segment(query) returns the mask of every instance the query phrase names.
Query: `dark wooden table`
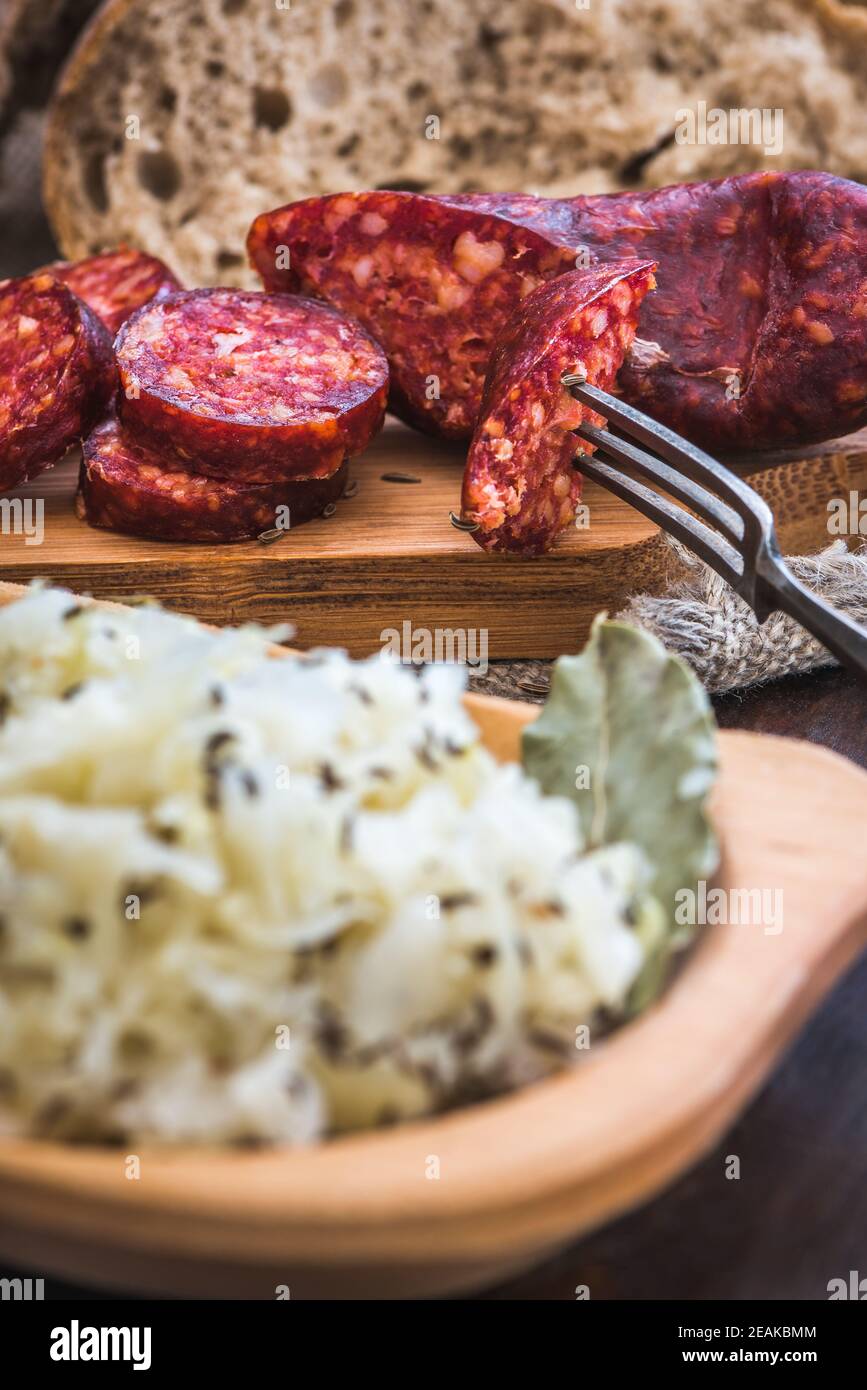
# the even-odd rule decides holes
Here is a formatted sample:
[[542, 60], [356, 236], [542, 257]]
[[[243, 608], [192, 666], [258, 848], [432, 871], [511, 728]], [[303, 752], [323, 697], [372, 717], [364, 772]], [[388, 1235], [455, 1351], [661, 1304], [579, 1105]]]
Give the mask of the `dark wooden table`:
[[[663, 1299], [825, 1298], [828, 1280], [856, 1269], [867, 1277], [867, 959], [862, 959], [804, 1032], [791, 1054], [741, 1120], [705, 1161], [654, 1202], [585, 1239], [539, 1269], [485, 1295], [490, 1299], [572, 1300], [576, 1285], [589, 1284], [592, 1298]], [[716, 700], [720, 725], [786, 735], [823, 744], [867, 768], [867, 691], [838, 671], [827, 671]], [[52, 256], [49, 234], [38, 224], [28, 229], [27, 247], [0, 243], [0, 274], [15, 274]], [[526, 687], [539, 681], [540, 664], [494, 666], [483, 688], [520, 699], [538, 699]], [[117, 1297], [112, 1290], [93, 1291], [49, 1281], [48, 1294], [58, 1297]], [[741, 1181], [725, 1179], [725, 1155], [737, 1154], [741, 1161]]]

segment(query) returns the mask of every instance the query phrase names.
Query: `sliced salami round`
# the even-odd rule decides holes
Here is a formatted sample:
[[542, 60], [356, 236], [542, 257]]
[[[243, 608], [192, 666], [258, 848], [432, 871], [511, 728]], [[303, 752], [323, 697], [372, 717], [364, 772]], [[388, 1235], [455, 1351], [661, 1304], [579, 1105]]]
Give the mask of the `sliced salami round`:
[[584, 419], [603, 424], [600, 417], [577, 403], [560, 381], [565, 372], [583, 373], [590, 384], [609, 389], [635, 336], [640, 306], [646, 293], [655, 286], [653, 262], [632, 261], [608, 264], [566, 274], [537, 288], [513, 314], [491, 359], [480, 415], [466, 463], [462, 499], [462, 520], [477, 527], [472, 536], [485, 549], [531, 556], [543, 553], [573, 520], [581, 492], [580, 451], [592, 452], [591, 446], [576, 439], [572, 432]]
[[273, 483], [301, 477], [330, 476], [348, 456], [363, 450], [382, 425], [388, 388], [388, 364], [380, 348], [359, 325], [328, 305], [300, 297], [221, 289], [184, 291], [142, 308], [124, 324], [115, 344], [121, 381], [120, 414], [132, 433], [182, 469], [248, 483]]
[[182, 289], [180, 282], [162, 261], [143, 252], [125, 247], [74, 262], [57, 262], [43, 268], [68, 286], [101, 320], [113, 338], [127, 318], [136, 310], [155, 299]]
[[70, 447], [88, 432], [106, 410], [117, 385], [111, 342], [104, 327], [86, 305], [49, 273], [0, 282], [0, 490], [6, 490], [33, 477], [62, 458]]
[[254, 538], [271, 530], [288, 530], [319, 515], [342, 495], [347, 481], [348, 465], [345, 461], [328, 478], [312, 478], [267, 485], [252, 485], [194, 475], [166, 462], [151, 449], [129, 436], [115, 417], [102, 423], [85, 441], [76, 508], [77, 516], [94, 526], [146, 538], [181, 541], [222, 542]]

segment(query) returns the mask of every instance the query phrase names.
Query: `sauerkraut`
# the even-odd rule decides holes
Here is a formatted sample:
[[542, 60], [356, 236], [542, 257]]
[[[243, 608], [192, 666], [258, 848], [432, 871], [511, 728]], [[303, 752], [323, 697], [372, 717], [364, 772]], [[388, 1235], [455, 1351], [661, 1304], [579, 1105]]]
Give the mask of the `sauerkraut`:
[[628, 844], [584, 853], [577, 811], [565, 798], [546, 797], [518, 766], [496, 764], [461, 704], [462, 676], [457, 667], [427, 667], [418, 674], [379, 657], [354, 662], [337, 650], [279, 661], [267, 652], [275, 633], [253, 628], [215, 631], [157, 609], [86, 606], [64, 591], [38, 588], [0, 611], [0, 1122], [4, 1132], [101, 1142], [306, 1143], [340, 1130], [401, 1120], [523, 1084], [581, 1056], [587, 1033], [622, 1007], [645, 954], [634, 922], [649, 876], [643, 853]]

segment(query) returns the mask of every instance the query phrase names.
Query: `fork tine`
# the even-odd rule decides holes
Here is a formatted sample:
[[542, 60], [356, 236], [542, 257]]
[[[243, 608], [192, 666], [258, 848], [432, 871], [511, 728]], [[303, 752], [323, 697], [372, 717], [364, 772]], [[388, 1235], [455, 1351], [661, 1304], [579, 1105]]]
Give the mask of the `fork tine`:
[[572, 433], [602, 450], [616, 462], [629, 464], [644, 476], [659, 484], [671, 495], [695, 511], [705, 520], [709, 520], [738, 548], [744, 542], [744, 523], [742, 517], [708, 490], [664, 462], [650, 456], [629, 442], [595, 426], [583, 424]]
[[596, 456], [580, 456], [575, 461], [575, 466], [586, 476], [596, 481], [680, 540], [718, 573], [739, 593], [745, 588], [744, 562], [739, 552], [720, 535], [691, 514], [641, 483], [627, 477], [618, 469]]
[[736, 475], [724, 468], [711, 456], [682, 438], [673, 431], [620, 400], [591, 385], [579, 374], [565, 374], [560, 380], [576, 400], [601, 414], [631, 437], [646, 445], [691, 479], [710, 488], [726, 501], [743, 519], [752, 539], [758, 536], [770, 536], [773, 531], [773, 517], [764, 500]]

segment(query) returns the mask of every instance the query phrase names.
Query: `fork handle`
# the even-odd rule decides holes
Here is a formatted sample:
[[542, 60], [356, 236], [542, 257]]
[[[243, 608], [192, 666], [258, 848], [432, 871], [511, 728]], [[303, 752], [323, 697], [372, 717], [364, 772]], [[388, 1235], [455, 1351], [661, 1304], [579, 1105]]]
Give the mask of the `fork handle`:
[[867, 631], [845, 614], [836, 609], [793, 575], [778, 550], [763, 546], [756, 567], [757, 578], [762, 582], [757, 588], [755, 610], [761, 624], [773, 610], [780, 610], [795, 620], [830, 651], [840, 662], [863, 680], [867, 675]]

